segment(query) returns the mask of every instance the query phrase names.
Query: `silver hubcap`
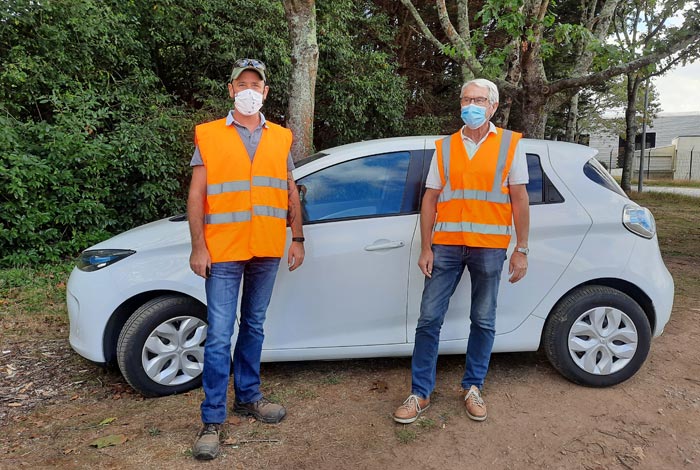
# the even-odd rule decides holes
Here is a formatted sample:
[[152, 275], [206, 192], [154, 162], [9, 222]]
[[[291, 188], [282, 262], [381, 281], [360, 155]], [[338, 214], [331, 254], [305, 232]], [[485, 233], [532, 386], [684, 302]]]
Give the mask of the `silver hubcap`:
[[198, 318], [190, 316], [180, 316], [169, 320], [157, 326], [148, 337], [142, 351], [142, 365], [147, 375], [157, 384], [174, 386], [188, 382], [196, 378], [202, 373], [204, 353], [204, 343], [206, 338], [207, 324]]
[[624, 368], [633, 358], [638, 346], [638, 336], [636, 327], [630, 318], [622, 311], [612, 307], [601, 306], [592, 309], [582, 314], [572, 325], [568, 338], [568, 349], [573, 360], [582, 370], [595, 375], [607, 375], [615, 373]]

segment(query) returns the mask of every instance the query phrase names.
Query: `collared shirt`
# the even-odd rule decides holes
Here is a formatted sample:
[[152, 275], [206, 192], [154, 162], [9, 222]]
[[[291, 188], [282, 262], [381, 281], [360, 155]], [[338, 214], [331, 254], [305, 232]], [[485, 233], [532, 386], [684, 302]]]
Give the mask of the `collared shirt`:
[[[237, 130], [242, 141], [247, 151], [249, 157], [252, 163], [252, 161], [262, 136], [262, 129], [267, 128], [266, 119], [262, 113], [260, 113], [260, 123], [252, 132], [245, 126], [236, 120], [234, 117], [233, 111], [229, 111], [226, 120], [226, 126], [233, 126]], [[204, 164], [198, 146], [196, 146], [189, 166], [198, 166]], [[292, 171], [295, 167], [290, 153], [288, 157], [287, 167], [288, 171]]]
[[[502, 186], [525, 184], [529, 183], [529, 177], [526, 156], [523, 152], [520, 142], [516, 146], [514, 158], [508, 176]], [[466, 150], [468, 158], [471, 160], [480, 146], [490, 134], [497, 134], [497, 129], [493, 123], [489, 122], [489, 131], [480, 141], [476, 143], [471, 139], [463, 134], [464, 127], [459, 131]], [[441, 190], [443, 186], [437, 163], [436, 152], [434, 152], [426, 181], [426, 188]]]

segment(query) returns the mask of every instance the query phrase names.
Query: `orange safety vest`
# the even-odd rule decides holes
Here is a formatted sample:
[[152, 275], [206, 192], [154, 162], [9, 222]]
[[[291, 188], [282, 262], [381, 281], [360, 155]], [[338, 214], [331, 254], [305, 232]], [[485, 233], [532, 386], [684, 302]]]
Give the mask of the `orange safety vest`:
[[267, 121], [262, 131], [262, 136], [252, 162], [236, 128], [226, 125], [226, 118], [195, 126], [195, 140], [207, 171], [207, 192], [205, 206], [204, 236], [212, 262], [238, 261], [247, 260], [253, 257], [281, 257], [284, 252], [288, 203], [287, 180], [287, 161], [292, 142], [292, 131]]
[[462, 245], [474, 247], [507, 248], [511, 238], [512, 210], [508, 186], [503, 186], [509, 173], [517, 144], [522, 134], [498, 128], [496, 134], [489, 133], [472, 158], [468, 158], [461, 135], [461, 131], [436, 142], [437, 161], [443, 188], [438, 199], [436, 224], [434, 228], [433, 243], [448, 245]]

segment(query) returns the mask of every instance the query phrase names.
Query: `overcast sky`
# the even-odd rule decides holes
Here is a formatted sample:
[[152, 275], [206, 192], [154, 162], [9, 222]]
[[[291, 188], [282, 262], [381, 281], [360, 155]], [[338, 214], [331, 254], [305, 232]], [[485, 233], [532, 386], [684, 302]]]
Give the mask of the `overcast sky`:
[[700, 60], [685, 67], [672, 70], [663, 77], [652, 79], [658, 90], [660, 97], [662, 112], [666, 113], [687, 112], [700, 112]]

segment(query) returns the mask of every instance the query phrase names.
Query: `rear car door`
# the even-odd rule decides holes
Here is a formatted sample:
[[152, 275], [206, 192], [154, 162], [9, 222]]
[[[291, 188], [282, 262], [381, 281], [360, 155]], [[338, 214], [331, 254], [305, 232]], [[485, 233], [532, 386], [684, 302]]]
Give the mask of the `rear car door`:
[[[549, 161], [549, 151], [546, 142], [524, 139], [522, 144], [527, 156], [530, 182], [527, 186], [530, 199], [530, 222], [528, 268], [527, 276], [515, 284], [508, 283], [508, 259], [505, 263], [500, 283], [496, 321], [496, 351], [504, 346], [498, 343], [498, 336], [512, 331], [518, 328], [559, 279], [581, 244], [592, 222], [589, 216], [575, 198], [567, 192], [566, 186], [557, 180], [557, 175], [551, 168]], [[469, 332], [469, 317], [471, 284], [467, 269], [451, 300], [441, 334], [441, 342], [467, 339]], [[416, 237], [418, 241], [412, 248], [412, 260], [409, 281], [409, 311], [407, 325], [408, 342], [413, 342], [420, 305], [424, 277], [417, 266], [417, 260], [420, 253], [419, 226]], [[512, 253], [516, 240], [514, 234], [507, 255]]]

